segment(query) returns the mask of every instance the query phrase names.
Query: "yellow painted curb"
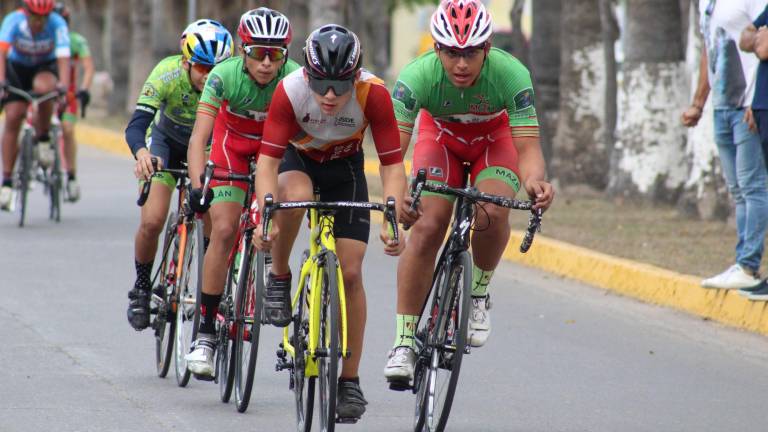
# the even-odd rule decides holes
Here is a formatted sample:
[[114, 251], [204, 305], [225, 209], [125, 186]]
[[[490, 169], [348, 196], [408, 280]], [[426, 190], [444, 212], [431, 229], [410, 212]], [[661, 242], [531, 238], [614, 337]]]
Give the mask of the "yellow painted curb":
[[[524, 233], [515, 230], [504, 253], [504, 259], [540, 269], [648, 302], [681, 310], [736, 327], [768, 335], [768, 302], [752, 302], [731, 291], [704, 289], [699, 286], [700, 278], [681, 274], [653, 266], [611, 256], [537, 235], [531, 250], [523, 255], [517, 249]], [[122, 134], [101, 128], [78, 123], [76, 137], [79, 142], [119, 155], [132, 156]], [[378, 175], [379, 162], [368, 158], [365, 162], [365, 172], [369, 175]], [[406, 170], [410, 173], [410, 163], [406, 161]]]

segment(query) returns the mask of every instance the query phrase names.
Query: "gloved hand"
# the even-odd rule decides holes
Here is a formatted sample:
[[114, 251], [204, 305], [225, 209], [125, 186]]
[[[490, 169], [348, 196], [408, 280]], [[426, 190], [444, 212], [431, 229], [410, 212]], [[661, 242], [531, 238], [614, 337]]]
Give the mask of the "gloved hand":
[[213, 199], [213, 191], [209, 188], [207, 191], [204, 202], [201, 205], [202, 192], [202, 188], [193, 188], [190, 193], [189, 198], [189, 204], [191, 209], [196, 213], [205, 213], [210, 208], [211, 202]]
[[80, 89], [82, 90], [77, 91], [76, 96], [80, 101], [82, 105], [88, 105], [90, 101], [90, 92], [86, 89]]

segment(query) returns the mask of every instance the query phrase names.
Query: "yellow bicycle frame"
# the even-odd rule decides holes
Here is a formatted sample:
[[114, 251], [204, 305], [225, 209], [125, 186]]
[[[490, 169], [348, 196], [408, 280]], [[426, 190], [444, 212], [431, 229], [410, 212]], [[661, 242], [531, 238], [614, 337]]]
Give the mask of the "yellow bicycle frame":
[[[319, 263], [321, 256], [327, 251], [336, 254], [336, 246], [333, 231], [334, 216], [330, 214], [319, 215], [319, 209], [309, 209], [310, 221], [310, 250], [309, 258], [303, 263], [297, 289], [292, 301], [292, 310], [294, 310], [303, 290], [309, 289], [308, 310], [309, 329], [305, 371], [305, 377], [318, 377], [318, 371], [317, 358], [315, 354], [319, 344], [320, 328], [320, 312], [322, 305], [322, 290], [323, 268]], [[348, 357], [347, 340], [347, 325], [346, 298], [340, 262], [337, 267], [337, 283], [339, 299], [341, 324], [341, 353], [344, 358]], [[284, 328], [283, 347], [294, 359], [297, 355], [294, 346], [290, 343], [289, 330], [290, 326]], [[326, 334], [325, 346], [330, 344], [330, 334]], [[309, 288], [305, 285], [309, 276]]]

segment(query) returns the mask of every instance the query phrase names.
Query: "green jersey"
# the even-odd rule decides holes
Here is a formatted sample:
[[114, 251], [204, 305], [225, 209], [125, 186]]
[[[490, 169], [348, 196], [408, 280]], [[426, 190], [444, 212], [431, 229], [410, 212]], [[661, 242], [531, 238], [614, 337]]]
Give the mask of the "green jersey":
[[70, 45], [70, 57], [75, 60], [91, 56], [89, 46], [86, 39], [80, 34], [73, 31], [69, 31]]
[[534, 103], [534, 95], [529, 71], [519, 60], [502, 50], [491, 47], [477, 81], [469, 88], [457, 88], [449, 80], [440, 60], [433, 50], [415, 59], [402, 70], [392, 93], [393, 104], [400, 131], [412, 134], [416, 117], [421, 109], [428, 111], [436, 121], [450, 128], [472, 133], [480, 123], [496, 122], [508, 115], [508, 125], [513, 129], [513, 136], [538, 136], [538, 123]]
[[232, 132], [251, 138], [261, 139], [269, 105], [278, 82], [287, 75], [300, 67], [297, 63], [289, 59], [279, 71], [275, 79], [266, 86], [259, 86], [244, 70], [244, 60], [240, 55], [229, 59], [216, 66], [208, 76], [200, 101], [198, 112], [205, 115], [217, 116], [221, 110], [228, 129]]
[[145, 82], [137, 102], [137, 109], [154, 114], [159, 110], [160, 114], [156, 121], [155, 126], [176, 142], [184, 145], [188, 143], [194, 123], [199, 94], [193, 87], [190, 81], [189, 73], [182, 67], [182, 55], [174, 55], [164, 59], [157, 64]]

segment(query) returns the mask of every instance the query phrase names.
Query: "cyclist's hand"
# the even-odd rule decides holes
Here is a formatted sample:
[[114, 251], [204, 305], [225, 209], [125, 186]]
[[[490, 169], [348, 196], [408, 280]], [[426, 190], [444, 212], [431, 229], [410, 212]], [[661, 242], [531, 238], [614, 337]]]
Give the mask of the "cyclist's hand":
[[163, 162], [161, 158], [154, 156], [146, 149], [142, 147], [136, 154], [136, 163], [134, 169], [135, 176], [139, 179], [149, 180], [155, 171], [152, 165], [152, 158], [155, 157], [157, 160], [157, 169], [162, 169], [163, 165]]
[[542, 180], [528, 179], [525, 183], [525, 188], [530, 198], [534, 200], [534, 209], [539, 209], [546, 210], [552, 203], [554, 196], [554, 190], [551, 184]]
[[421, 217], [423, 213], [420, 205], [415, 211], [411, 211], [410, 207], [413, 201], [413, 199], [410, 195], [406, 195], [402, 201], [401, 208], [399, 212], [398, 218], [400, 223], [411, 226]]
[[90, 101], [90, 94], [88, 90], [86, 89], [80, 89], [76, 94], [76, 96], [80, 101], [83, 106], [88, 105]]
[[380, 238], [384, 245], [384, 251], [386, 255], [393, 256], [399, 256], [405, 248], [406, 242], [405, 235], [402, 229], [397, 227], [399, 235], [399, 242], [395, 245], [394, 239], [390, 237], [389, 232], [389, 223], [383, 222], [380, 234]]
[[190, 191], [189, 200], [189, 205], [192, 210], [196, 213], [200, 213], [201, 214], [206, 213], [210, 206], [213, 199], [213, 190], [209, 188], [206, 193], [206, 194], [203, 200], [203, 193], [202, 188], [194, 188]]
[[697, 106], [692, 105], [683, 112], [681, 119], [682, 124], [686, 127], [693, 127], [697, 125], [702, 115], [702, 109]]
[[271, 224], [271, 228], [268, 233], [267, 240], [262, 239], [263, 225], [260, 223], [258, 224], [253, 236], [253, 243], [255, 247], [259, 250], [264, 251], [270, 251], [275, 241], [279, 236], [280, 231], [276, 223], [272, 219]]

